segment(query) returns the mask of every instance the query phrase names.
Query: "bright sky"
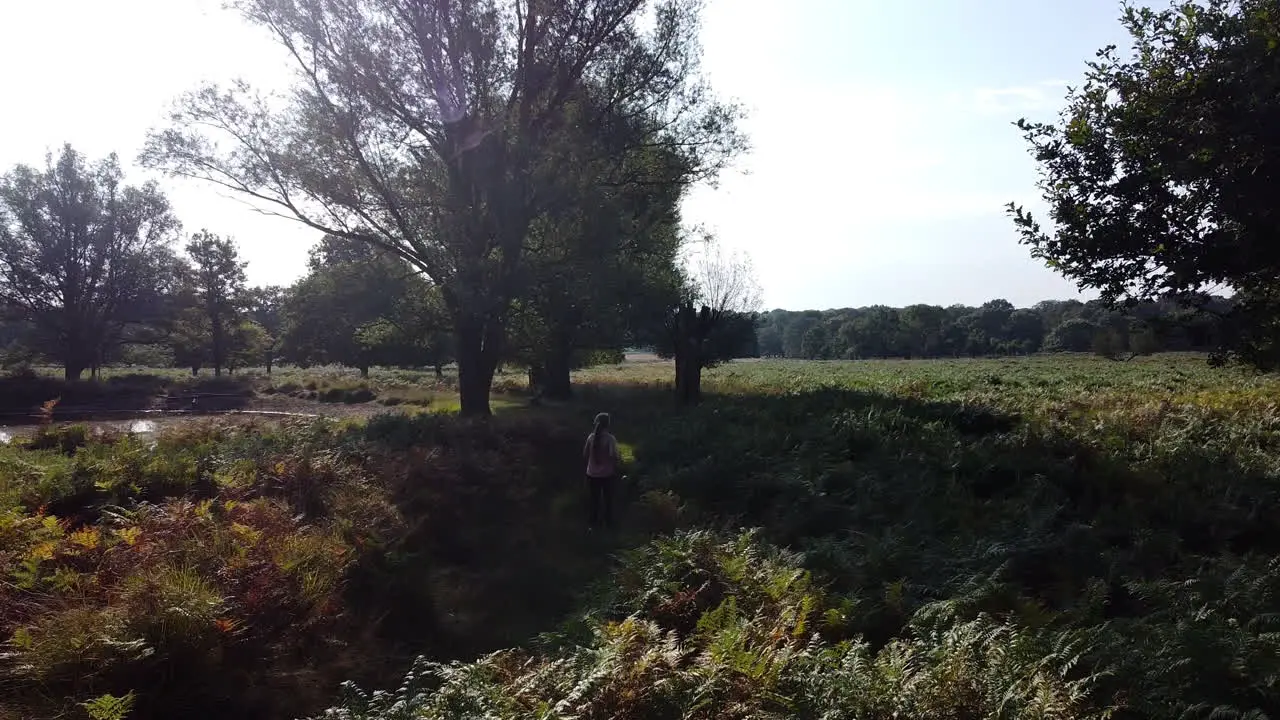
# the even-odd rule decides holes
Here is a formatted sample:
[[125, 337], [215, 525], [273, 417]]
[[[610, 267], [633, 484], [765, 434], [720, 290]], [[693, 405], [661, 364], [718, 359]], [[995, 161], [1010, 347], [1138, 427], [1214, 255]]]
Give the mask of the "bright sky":
[[[704, 29], [705, 66], [719, 92], [746, 104], [754, 150], [716, 190], [702, 189], [687, 202], [686, 217], [715, 231], [726, 248], [746, 251], [754, 261], [767, 306], [793, 309], [912, 304], [978, 304], [998, 296], [1024, 307], [1042, 299], [1074, 297], [1074, 287], [1029, 257], [1003, 212], [1010, 199], [1036, 207], [1035, 168], [1012, 121], [1021, 116], [1050, 120], [1061, 103], [1066, 82], [1077, 83], [1097, 48], [1124, 40], [1115, 0], [709, 0]], [[268, 39], [211, 0], [0, 0], [0, 98], [0, 168], [43, 161], [44, 153], [66, 141], [95, 158], [115, 150], [126, 164], [132, 163], [148, 129], [160, 122], [171, 99], [203, 80], [241, 76], [262, 84], [278, 84], [283, 66]], [[237, 239], [248, 261], [250, 282], [287, 284], [301, 274], [315, 233], [283, 219], [266, 217], [204, 185], [164, 181], [187, 232], [206, 228]]]

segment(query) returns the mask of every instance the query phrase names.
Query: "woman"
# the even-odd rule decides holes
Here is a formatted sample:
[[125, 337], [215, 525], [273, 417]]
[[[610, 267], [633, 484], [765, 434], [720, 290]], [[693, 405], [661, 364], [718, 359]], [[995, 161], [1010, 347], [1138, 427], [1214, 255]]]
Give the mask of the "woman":
[[589, 516], [590, 527], [595, 528], [602, 519], [605, 527], [613, 527], [612, 510], [613, 497], [620, 457], [616, 440], [609, 430], [611, 417], [606, 413], [600, 413], [595, 418], [593, 432], [588, 436], [584, 451], [584, 458], [587, 464], [586, 473], [590, 511]]

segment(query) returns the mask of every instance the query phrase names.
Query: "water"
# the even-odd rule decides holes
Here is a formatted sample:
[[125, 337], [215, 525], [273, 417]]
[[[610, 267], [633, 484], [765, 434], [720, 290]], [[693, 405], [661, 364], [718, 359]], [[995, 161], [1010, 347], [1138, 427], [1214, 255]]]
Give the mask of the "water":
[[128, 432], [133, 433], [142, 434], [155, 432], [157, 428], [156, 422], [149, 420], [134, 420], [128, 427]]
[[[90, 426], [94, 435], [100, 435], [105, 431], [125, 432], [133, 435], [142, 436], [150, 441], [151, 447], [155, 446], [155, 436], [161, 431], [163, 420], [159, 422], [151, 419], [95, 419], [90, 416], [76, 421]], [[276, 411], [248, 410], [208, 413], [209, 416], [236, 416], [291, 417], [319, 417], [319, 414]], [[25, 436], [37, 426], [33, 424], [19, 426], [15, 431], [6, 426], [0, 426], [0, 445], [10, 444], [17, 439]], [[173, 420], [176, 422], [187, 418], [180, 417]]]

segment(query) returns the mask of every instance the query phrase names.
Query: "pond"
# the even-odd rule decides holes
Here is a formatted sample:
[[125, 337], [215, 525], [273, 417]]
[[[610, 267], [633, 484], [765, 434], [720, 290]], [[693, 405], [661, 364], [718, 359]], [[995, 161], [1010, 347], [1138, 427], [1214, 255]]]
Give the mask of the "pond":
[[[108, 418], [90, 416], [80, 417], [56, 418], [54, 424], [82, 424], [92, 430], [110, 430], [145, 436], [153, 435], [164, 428], [203, 419], [236, 417], [300, 418], [322, 417], [321, 413], [310, 413], [252, 410], [235, 410], [222, 412], [188, 413], [162, 413], [156, 412], [136, 413], [134, 417], [114, 415]], [[9, 444], [16, 438], [31, 435], [40, 427], [39, 422], [33, 421], [0, 426], [0, 444]]]

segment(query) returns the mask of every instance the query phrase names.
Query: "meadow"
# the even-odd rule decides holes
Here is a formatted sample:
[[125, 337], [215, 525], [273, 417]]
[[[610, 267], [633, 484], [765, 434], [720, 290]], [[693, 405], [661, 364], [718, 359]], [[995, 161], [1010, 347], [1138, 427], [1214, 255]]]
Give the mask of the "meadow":
[[[53, 422], [0, 450], [0, 718], [38, 717], [455, 718], [1261, 717], [1280, 714], [1280, 567], [1275, 559], [1280, 465], [1280, 378], [1208, 367], [1202, 357], [1167, 355], [1116, 362], [1085, 356], [946, 361], [734, 362], [708, 371], [703, 405], [679, 410], [670, 399], [671, 367], [651, 362], [582, 370], [573, 403], [531, 405], [514, 373], [506, 377], [496, 415], [488, 424], [457, 419], [446, 381], [410, 374], [281, 373], [252, 385], [253, 398], [302, 394], [367, 385], [366, 413], [280, 421], [193, 419], [148, 437]], [[579, 473], [581, 442], [598, 410], [610, 410], [628, 462], [619, 531], [587, 534]]]

